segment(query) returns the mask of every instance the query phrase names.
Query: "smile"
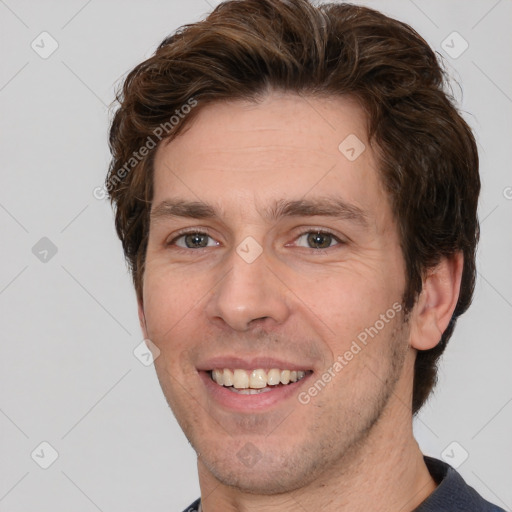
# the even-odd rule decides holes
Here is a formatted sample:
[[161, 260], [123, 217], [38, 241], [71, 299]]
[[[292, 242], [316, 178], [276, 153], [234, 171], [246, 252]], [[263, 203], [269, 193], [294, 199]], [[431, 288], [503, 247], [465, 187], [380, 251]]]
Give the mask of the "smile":
[[235, 393], [242, 394], [250, 394], [250, 395], [268, 392], [277, 387], [285, 386], [299, 381], [304, 378], [307, 374], [312, 373], [310, 370], [283, 370], [275, 368], [268, 370], [269, 371], [260, 368], [248, 371], [243, 369], [214, 369], [209, 372], [211, 379], [218, 385], [226, 388]]

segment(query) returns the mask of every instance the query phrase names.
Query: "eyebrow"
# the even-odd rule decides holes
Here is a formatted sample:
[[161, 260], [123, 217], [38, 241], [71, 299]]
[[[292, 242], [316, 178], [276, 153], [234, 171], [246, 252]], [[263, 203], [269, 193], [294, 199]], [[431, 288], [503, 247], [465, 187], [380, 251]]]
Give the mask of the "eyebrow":
[[[331, 197], [318, 197], [313, 199], [279, 200], [265, 210], [264, 216], [270, 223], [284, 217], [302, 217], [325, 216], [353, 222], [364, 227], [368, 226], [368, 214], [356, 205], [350, 204], [339, 198]], [[200, 201], [187, 201], [179, 199], [167, 200], [163, 201], [153, 208], [150, 215], [152, 221], [170, 218], [210, 219], [220, 217], [219, 213], [214, 206]]]

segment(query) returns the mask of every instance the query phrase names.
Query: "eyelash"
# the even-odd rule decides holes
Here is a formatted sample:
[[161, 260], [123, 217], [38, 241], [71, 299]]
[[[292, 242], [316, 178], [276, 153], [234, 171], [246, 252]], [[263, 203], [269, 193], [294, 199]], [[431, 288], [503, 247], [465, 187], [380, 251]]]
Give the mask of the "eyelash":
[[330, 231], [325, 229], [311, 229], [311, 228], [307, 230], [300, 233], [295, 237], [294, 241], [299, 240], [303, 235], [313, 234], [328, 235], [332, 237], [332, 238], [336, 243], [335, 245], [324, 248], [300, 247], [303, 249], [308, 249], [317, 253], [322, 253], [338, 246], [345, 245], [346, 243], [345, 241], [340, 239], [340, 238]]
[[[206, 235], [213, 239], [213, 237], [210, 232], [205, 228], [196, 229], [198, 228], [192, 230], [188, 229], [181, 230], [177, 232], [173, 239], [168, 242], [166, 242], [165, 246], [173, 246], [177, 240], [181, 239], [180, 238], [189, 234], [193, 234]], [[177, 245], [178, 249], [192, 250], [188, 248], [182, 248]]]
[[[191, 230], [187, 229], [178, 231], [175, 237], [170, 241], [166, 242], [166, 246], [174, 246], [178, 250], [189, 252], [190, 250], [199, 251], [202, 249], [206, 249], [209, 247], [199, 248], [186, 248], [175, 245], [176, 241], [189, 234], [205, 235], [213, 239], [214, 239], [209, 230], [205, 228], [201, 228], [201, 230], [197, 229]], [[301, 232], [295, 236], [294, 241], [295, 241], [305, 235], [313, 233], [324, 235], [330, 235], [337, 243], [336, 245], [325, 248], [313, 248], [301, 247], [304, 249], [309, 249], [315, 252], [322, 252], [337, 246], [340, 245], [345, 245], [347, 242], [341, 239], [332, 232], [326, 229], [310, 228]]]

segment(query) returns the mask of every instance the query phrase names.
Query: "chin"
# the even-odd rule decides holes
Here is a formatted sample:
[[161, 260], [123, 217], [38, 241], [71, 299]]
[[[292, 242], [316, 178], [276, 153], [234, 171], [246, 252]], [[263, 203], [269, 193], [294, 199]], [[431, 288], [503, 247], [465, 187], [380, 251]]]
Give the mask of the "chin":
[[[221, 459], [214, 456], [210, 458], [203, 452], [200, 459], [210, 473], [221, 483], [245, 493], [263, 495], [276, 495], [296, 490], [302, 488], [314, 479], [321, 468], [309, 467], [306, 460], [300, 456], [289, 456], [271, 451], [255, 461], [248, 461], [246, 464], [240, 461], [236, 454], [227, 457], [225, 452]], [[290, 450], [297, 454], [301, 451]]]
[[242, 470], [237, 472], [231, 471], [222, 471], [221, 468], [212, 468], [212, 473], [218, 481], [227, 486], [235, 488], [243, 493], [262, 495], [278, 495], [284, 493], [293, 491], [304, 486], [304, 480], [300, 478], [289, 469], [277, 471], [268, 471], [268, 468], [262, 467], [257, 470]]

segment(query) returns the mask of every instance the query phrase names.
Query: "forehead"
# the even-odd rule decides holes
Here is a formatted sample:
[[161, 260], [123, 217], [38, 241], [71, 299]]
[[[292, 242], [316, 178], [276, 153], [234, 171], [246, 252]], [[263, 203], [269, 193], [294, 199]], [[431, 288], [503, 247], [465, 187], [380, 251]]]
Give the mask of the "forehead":
[[195, 118], [180, 135], [169, 143], [159, 146], [155, 160], [154, 191], [153, 206], [174, 196], [216, 205], [227, 212], [231, 207], [240, 213], [253, 207], [255, 211], [264, 209], [266, 205], [282, 199], [297, 200], [316, 196], [336, 196], [362, 209], [378, 208], [385, 199], [378, 175], [375, 155], [367, 139], [366, 119], [362, 109], [355, 100], [345, 97], [317, 98], [284, 93], [271, 93], [258, 102], [236, 101], [213, 103], [202, 107]]

